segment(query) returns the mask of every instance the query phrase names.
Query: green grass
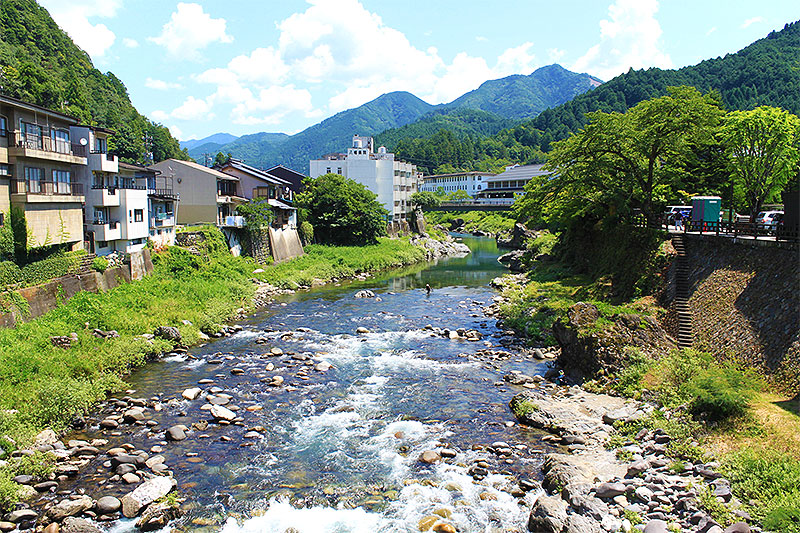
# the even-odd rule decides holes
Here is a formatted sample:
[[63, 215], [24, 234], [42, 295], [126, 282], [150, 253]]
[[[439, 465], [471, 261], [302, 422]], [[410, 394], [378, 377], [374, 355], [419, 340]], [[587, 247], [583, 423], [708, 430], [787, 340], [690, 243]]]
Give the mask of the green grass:
[[433, 211], [429, 211], [424, 213], [428, 225], [443, 224], [449, 226], [451, 222], [457, 219], [463, 219], [466, 231], [471, 232], [480, 230], [494, 234], [507, 232], [511, 230], [516, 222], [514, 219], [497, 212], [474, 211], [453, 213], [451, 212]]

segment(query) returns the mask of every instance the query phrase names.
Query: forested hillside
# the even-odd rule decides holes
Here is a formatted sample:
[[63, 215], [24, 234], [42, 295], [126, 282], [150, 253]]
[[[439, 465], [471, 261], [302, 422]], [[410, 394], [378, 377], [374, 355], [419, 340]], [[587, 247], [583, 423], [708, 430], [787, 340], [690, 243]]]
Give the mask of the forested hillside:
[[[579, 130], [586, 124], [585, 112], [598, 110], [622, 112], [647, 99], [664, 95], [670, 86], [692, 85], [704, 92], [712, 89], [718, 92], [727, 110], [747, 110], [763, 104], [781, 107], [795, 114], [800, 113], [800, 22], [794, 22], [737, 52], [677, 70], [648, 69], [628, 72], [557, 107], [544, 111], [534, 119], [500, 132], [488, 140], [472, 138], [441, 136], [393, 138], [397, 146], [392, 146], [399, 158], [442, 170], [454, 167], [465, 169], [488, 167], [498, 169], [512, 162], [532, 163], [540, 160], [543, 152], [549, 152], [551, 143]], [[458, 154], [471, 151], [475, 160], [462, 163], [458, 156], [449, 157], [444, 154]], [[405, 131], [414, 132], [414, 124], [410, 124]]]
[[88, 55], [73, 43], [69, 36], [58, 27], [47, 11], [32, 0], [1, 0], [0, 5], [0, 91], [5, 94], [78, 117], [83, 123], [101, 126], [116, 130], [109, 148], [125, 161], [145, 163], [148, 159], [148, 152], [152, 152], [152, 157], [156, 162], [171, 157], [188, 158], [188, 154], [180, 148], [177, 140], [173, 138], [167, 128], [149, 121], [132, 106], [125, 85], [112, 72], [102, 73], [95, 69]]

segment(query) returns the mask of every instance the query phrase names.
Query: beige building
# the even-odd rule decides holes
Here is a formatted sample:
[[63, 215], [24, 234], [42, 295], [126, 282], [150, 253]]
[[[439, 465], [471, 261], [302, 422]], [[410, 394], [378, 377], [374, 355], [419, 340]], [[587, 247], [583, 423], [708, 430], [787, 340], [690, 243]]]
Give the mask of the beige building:
[[162, 177], [173, 180], [173, 192], [180, 196], [180, 208], [177, 215], [177, 224], [197, 224], [204, 223], [215, 224], [219, 226], [236, 225], [238, 220], [234, 215], [236, 206], [247, 201], [242, 191], [239, 178], [192, 162], [173, 159], [169, 159], [150, 166], [149, 169], [158, 171]]
[[266, 198], [274, 215], [273, 225], [277, 227], [287, 226], [297, 228], [296, 208], [292, 205], [294, 194], [290, 182], [246, 164], [242, 161], [232, 158], [226, 163], [215, 168], [226, 174], [231, 175], [239, 179], [241, 192], [249, 201], [258, 198]]
[[24, 210], [28, 227], [29, 245], [35, 247], [56, 244], [65, 244], [74, 249], [83, 248], [83, 214], [84, 188], [78, 177], [80, 167], [87, 165], [87, 147], [74, 143], [69, 129], [79, 122], [73, 117], [35, 105], [0, 95], [0, 131], [5, 132], [0, 138], [0, 209], [4, 214], [4, 224], [11, 206], [19, 206]]

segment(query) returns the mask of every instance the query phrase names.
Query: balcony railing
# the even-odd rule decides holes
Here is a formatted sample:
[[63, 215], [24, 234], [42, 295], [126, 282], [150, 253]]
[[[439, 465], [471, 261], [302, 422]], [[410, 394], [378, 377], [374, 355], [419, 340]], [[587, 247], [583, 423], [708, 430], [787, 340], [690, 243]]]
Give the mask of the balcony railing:
[[12, 182], [12, 194], [26, 194], [49, 195], [66, 195], [83, 196], [83, 183], [41, 181], [35, 180], [13, 179]]
[[116, 230], [119, 226], [119, 221], [110, 221], [103, 219], [91, 219], [87, 220], [87, 224], [92, 225], [108, 225], [108, 230]]
[[152, 196], [156, 196], [171, 199], [179, 199], [179, 194], [174, 192], [173, 189], [166, 189], [148, 188], [148, 194]]
[[93, 184], [91, 188], [94, 190], [107, 190], [107, 194], [110, 195], [115, 195], [116, 193], [116, 189], [120, 187], [115, 185], [99, 184]]
[[35, 135], [15, 132], [13, 135], [13, 145], [22, 148], [58, 153], [69, 155], [74, 155], [73, 150], [73, 145], [68, 140], [50, 137], [45, 135]]
[[141, 183], [137, 183], [131, 179], [121, 179], [118, 183], [110, 184], [93, 184], [91, 189], [108, 189], [108, 194], [114, 194], [115, 189], [138, 190], [145, 190], [145, 185]]

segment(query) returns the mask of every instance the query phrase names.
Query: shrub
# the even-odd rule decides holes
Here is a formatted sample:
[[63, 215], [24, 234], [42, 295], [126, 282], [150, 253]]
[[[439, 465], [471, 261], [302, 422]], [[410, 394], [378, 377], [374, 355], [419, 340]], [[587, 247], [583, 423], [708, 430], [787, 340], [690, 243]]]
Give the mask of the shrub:
[[314, 229], [311, 223], [307, 221], [303, 221], [298, 228], [300, 237], [304, 245], [308, 245], [314, 242]]
[[0, 511], [5, 511], [10, 510], [11, 506], [16, 503], [18, 499], [17, 496], [21, 487], [16, 483], [14, 482], [10, 472], [0, 469]]
[[12, 465], [13, 470], [16, 475], [28, 475], [37, 478], [43, 478], [53, 472], [55, 467], [55, 456], [51, 453], [36, 451], [30, 455], [24, 455], [18, 458]]
[[0, 264], [0, 287], [12, 284], [19, 283], [22, 279], [22, 272], [18, 265], [12, 261], [2, 261]]
[[108, 260], [104, 257], [95, 257], [92, 262], [92, 268], [96, 271], [102, 273], [108, 268], [109, 264]]

